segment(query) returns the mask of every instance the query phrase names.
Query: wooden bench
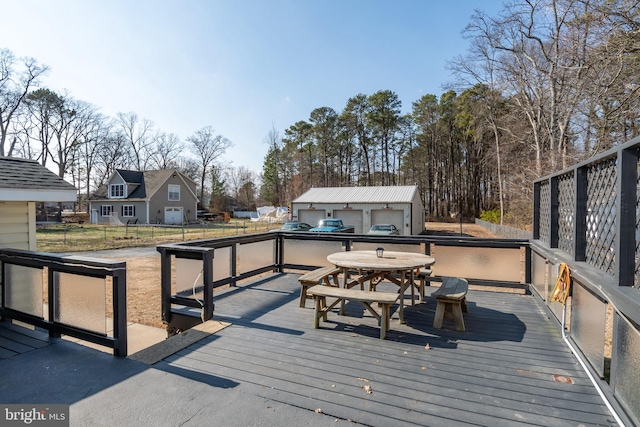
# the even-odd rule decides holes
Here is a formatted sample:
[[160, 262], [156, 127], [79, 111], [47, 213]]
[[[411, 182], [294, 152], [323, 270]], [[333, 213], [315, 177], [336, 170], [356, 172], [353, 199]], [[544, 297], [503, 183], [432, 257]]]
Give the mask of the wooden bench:
[[[320, 318], [327, 322], [327, 313], [336, 305], [347, 300], [358, 301], [377, 319], [380, 327], [380, 339], [384, 339], [390, 327], [390, 307], [397, 302], [399, 295], [395, 293], [367, 291], [356, 289], [350, 289], [322, 286], [317, 286], [308, 290], [309, 295], [313, 296], [315, 304], [314, 319], [314, 328], [319, 328], [319, 322]], [[370, 305], [377, 302], [382, 310], [380, 314]], [[335, 298], [337, 299], [327, 306], [326, 297]]]
[[430, 295], [437, 299], [436, 310], [433, 325], [434, 328], [438, 329], [442, 327], [444, 317], [452, 316], [455, 322], [456, 330], [460, 332], [465, 332], [465, 327], [462, 312], [467, 312], [466, 296], [468, 289], [468, 282], [464, 279], [460, 278], [444, 277], [441, 286]]
[[[303, 308], [306, 306], [306, 300], [313, 298], [308, 295], [308, 288], [319, 284], [323, 284], [336, 287], [339, 286], [338, 276], [342, 269], [332, 266], [328, 266], [317, 269], [305, 274], [298, 279], [301, 285], [300, 300], [300, 307]], [[333, 283], [328, 279], [332, 278]]]

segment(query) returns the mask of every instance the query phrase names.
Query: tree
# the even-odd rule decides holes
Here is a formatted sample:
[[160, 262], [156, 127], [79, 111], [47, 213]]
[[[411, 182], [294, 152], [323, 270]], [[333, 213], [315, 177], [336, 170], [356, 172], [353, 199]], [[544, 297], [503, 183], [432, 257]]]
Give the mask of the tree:
[[[345, 131], [351, 134], [356, 138], [358, 146], [356, 161], [358, 165], [359, 175], [358, 181], [368, 185], [372, 185], [371, 157], [370, 150], [371, 139], [366, 117], [371, 108], [368, 97], [363, 94], [359, 94], [347, 100], [347, 104], [341, 116], [341, 122]], [[361, 174], [364, 174], [364, 179], [361, 178]]]
[[181, 142], [178, 136], [172, 133], [161, 133], [156, 138], [156, 146], [150, 162], [155, 169], [166, 169], [175, 167], [177, 164], [176, 160], [184, 148], [184, 146]]
[[144, 119], [140, 119], [137, 114], [132, 112], [126, 113], [119, 112], [116, 116], [116, 129], [122, 136], [127, 143], [128, 147], [127, 152], [131, 158], [130, 162], [137, 171], [146, 171], [155, 153], [154, 148], [154, 139], [152, 136], [153, 124], [150, 120]]
[[221, 135], [215, 135], [215, 131], [210, 125], [197, 131], [186, 140], [191, 144], [192, 152], [198, 156], [200, 173], [200, 208], [204, 199], [205, 183], [211, 167], [219, 157], [225, 153], [226, 149], [233, 145], [230, 141]]
[[394, 149], [395, 139], [395, 135], [398, 130], [398, 126], [401, 110], [401, 102], [396, 94], [389, 90], [382, 90], [375, 93], [368, 98], [370, 109], [366, 116], [367, 122], [381, 154], [380, 165], [382, 174], [378, 184], [385, 185], [396, 185], [395, 179], [394, 166], [390, 152]]
[[19, 110], [31, 87], [37, 83], [39, 79], [49, 68], [40, 64], [34, 58], [16, 58], [10, 50], [6, 49], [0, 49], [0, 156], [12, 157], [15, 147], [18, 140], [17, 137], [8, 140], [10, 126], [14, 117]]
[[327, 107], [321, 107], [313, 110], [310, 114], [309, 120], [313, 125], [313, 133], [316, 145], [318, 149], [322, 171], [321, 184], [326, 187], [332, 186], [331, 178], [334, 155], [336, 151], [337, 137], [337, 114], [334, 109]]

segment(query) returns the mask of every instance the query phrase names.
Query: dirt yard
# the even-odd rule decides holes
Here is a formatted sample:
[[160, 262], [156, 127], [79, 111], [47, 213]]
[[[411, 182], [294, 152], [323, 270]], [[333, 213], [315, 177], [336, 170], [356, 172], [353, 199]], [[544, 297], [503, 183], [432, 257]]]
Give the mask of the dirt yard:
[[[159, 254], [151, 257], [142, 257], [118, 258], [127, 262], [127, 303], [128, 321], [161, 328], [165, 327], [161, 320], [160, 281], [160, 259]], [[460, 235], [460, 224], [436, 223], [427, 223], [427, 234], [442, 235]], [[480, 226], [473, 224], [463, 224], [462, 231], [464, 236], [481, 237], [497, 237]]]

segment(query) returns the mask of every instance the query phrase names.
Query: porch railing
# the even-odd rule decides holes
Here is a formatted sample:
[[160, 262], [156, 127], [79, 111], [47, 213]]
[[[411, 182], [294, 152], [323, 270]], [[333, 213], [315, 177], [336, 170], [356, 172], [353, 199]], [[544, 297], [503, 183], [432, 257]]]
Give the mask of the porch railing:
[[[124, 262], [10, 249], [0, 249], [0, 317], [18, 320], [49, 331], [50, 336], [59, 337], [63, 334], [108, 347], [113, 348], [114, 356], [127, 356], [126, 299], [126, 263]], [[107, 302], [111, 298], [111, 314], [107, 310]], [[107, 280], [111, 280], [111, 287], [107, 287]]]
[[[640, 137], [588, 160], [534, 182], [534, 224], [531, 248], [532, 290], [546, 305], [553, 316], [563, 323], [570, 343], [577, 348], [597, 375], [610, 385], [603, 390], [611, 393], [633, 420], [636, 425], [640, 425], [640, 370], [637, 365], [640, 352], [640, 262], [640, 161]], [[566, 263], [570, 268], [573, 281], [571, 295], [566, 306], [550, 301], [550, 295], [555, 285], [560, 263]]]
[[372, 249], [382, 246], [387, 250], [432, 254], [436, 259], [436, 264], [432, 266], [434, 281], [443, 276], [455, 276], [466, 277], [476, 284], [528, 288], [530, 269], [527, 262], [528, 240], [521, 240], [464, 238], [460, 237], [404, 236], [383, 237], [340, 233], [315, 234], [311, 233], [270, 232], [265, 233], [163, 245], [156, 247], [161, 255], [162, 320], [168, 325], [170, 331], [186, 329], [213, 316], [213, 289], [225, 285], [236, 286], [238, 282], [267, 272], [280, 272], [295, 270], [309, 270], [328, 265], [327, 256], [333, 252]]

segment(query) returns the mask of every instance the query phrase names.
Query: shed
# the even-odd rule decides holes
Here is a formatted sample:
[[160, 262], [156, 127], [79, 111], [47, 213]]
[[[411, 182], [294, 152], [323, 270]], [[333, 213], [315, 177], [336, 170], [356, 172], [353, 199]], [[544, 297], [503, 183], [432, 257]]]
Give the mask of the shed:
[[0, 157], [0, 247], [36, 251], [36, 202], [71, 202], [77, 200], [77, 189], [49, 170], [35, 161], [15, 158]]
[[420, 199], [417, 186], [372, 186], [368, 187], [325, 187], [311, 188], [292, 202], [292, 219], [316, 226], [320, 219], [327, 217], [341, 218], [345, 224], [355, 226], [355, 233], [366, 233], [373, 224], [394, 224], [400, 231], [402, 235], [420, 234], [424, 229], [424, 208]]

